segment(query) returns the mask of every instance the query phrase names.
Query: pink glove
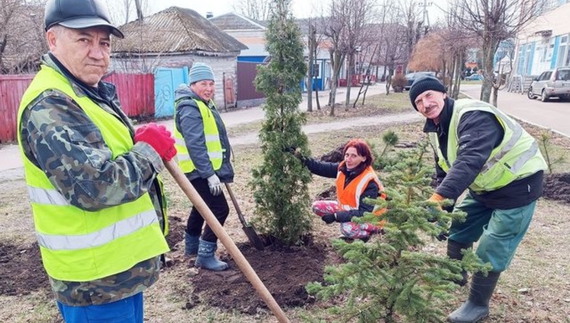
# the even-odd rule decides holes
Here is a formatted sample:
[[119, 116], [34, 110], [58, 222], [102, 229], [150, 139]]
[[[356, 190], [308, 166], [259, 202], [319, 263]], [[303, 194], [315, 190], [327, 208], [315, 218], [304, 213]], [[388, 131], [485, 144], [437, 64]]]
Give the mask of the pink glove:
[[134, 138], [135, 142], [145, 142], [153, 147], [160, 157], [165, 160], [169, 161], [175, 156], [177, 152], [174, 146], [175, 141], [171, 136], [171, 132], [167, 130], [165, 126], [154, 123], [150, 123], [150, 124], [142, 126], [136, 130]]

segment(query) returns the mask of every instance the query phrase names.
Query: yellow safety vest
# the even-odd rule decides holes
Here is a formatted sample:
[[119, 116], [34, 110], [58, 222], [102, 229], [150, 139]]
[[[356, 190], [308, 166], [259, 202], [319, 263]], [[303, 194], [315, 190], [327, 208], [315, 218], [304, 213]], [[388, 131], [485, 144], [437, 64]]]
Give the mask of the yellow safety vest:
[[546, 169], [547, 165], [534, 138], [508, 116], [490, 104], [479, 101], [467, 99], [463, 99], [455, 101], [453, 114], [451, 118], [448, 137], [447, 160], [443, 157], [437, 137], [437, 133], [429, 133], [430, 141], [438, 155], [438, 165], [447, 173], [457, 158], [458, 144], [457, 128], [464, 113], [477, 110], [492, 113], [497, 119], [504, 129], [504, 139], [492, 152], [481, 171], [469, 188], [475, 192], [493, 191], [505, 186], [516, 180], [530, 176], [538, 171]]
[[[194, 100], [198, 107], [202, 117], [206, 147], [210, 161], [214, 170], [220, 169], [223, 161], [223, 150], [216, 121], [214, 116], [206, 104], [199, 100]], [[174, 130], [175, 144], [177, 152], [177, 162], [183, 172], [188, 173], [192, 172], [196, 168], [190, 157], [183, 135], [178, 130], [176, 126]], [[175, 106], [175, 114], [177, 107], [179, 102], [177, 102]]]
[[106, 112], [86, 96], [77, 96], [70, 83], [59, 73], [47, 66], [42, 67], [23, 96], [18, 115], [18, 140], [23, 161], [33, 214], [36, 232], [44, 266], [49, 276], [58, 280], [82, 282], [103, 278], [128, 270], [141, 261], [155, 257], [169, 250], [150, 196], [148, 192], [134, 201], [96, 211], [87, 211], [71, 205], [51, 183], [43, 171], [32, 163], [24, 154], [21, 135], [21, 120], [23, 112], [30, 103], [43, 92], [50, 89], [55, 89], [64, 93], [80, 106], [100, 130], [104, 140], [112, 152], [112, 159], [130, 150], [134, 144], [128, 129], [116, 116]]

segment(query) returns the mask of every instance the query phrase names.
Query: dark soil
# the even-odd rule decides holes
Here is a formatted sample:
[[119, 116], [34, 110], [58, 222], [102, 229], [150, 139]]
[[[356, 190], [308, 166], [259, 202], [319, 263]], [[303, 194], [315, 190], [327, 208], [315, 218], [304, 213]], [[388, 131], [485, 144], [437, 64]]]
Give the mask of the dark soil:
[[[259, 251], [247, 244], [243, 244], [238, 247], [253, 269], [278, 304], [282, 307], [300, 307], [315, 300], [310, 297], [305, 289], [307, 283], [315, 281], [322, 281], [324, 265], [326, 263], [327, 247], [317, 244], [312, 244], [302, 247], [288, 247], [276, 244], [268, 245], [263, 251]], [[214, 272], [202, 269], [192, 280], [194, 288], [194, 294], [209, 305], [230, 310], [236, 310], [253, 315], [264, 309], [268, 308], [233, 259], [221, 259], [228, 262], [230, 269], [222, 272]]]
[[0, 244], [0, 294], [14, 296], [28, 295], [33, 292], [43, 289], [48, 292], [50, 287], [47, 275], [42, 265], [39, 248], [36, 242], [31, 245], [22, 245], [18, 246], [9, 244]]
[[[259, 251], [246, 243], [237, 246], [278, 304], [283, 307], [298, 307], [315, 301], [305, 290], [305, 285], [310, 282], [323, 280], [323, 271], [325, 265], [338, 261], [331, 252], [330, 246], [311, 242], [309, 238], [304, 247], [287, 247], [274, 243], [269, 243], [263, 251]], [[194, 290], [192, 295], [188, 295], [189, 303], [188, 308], [193, 307], [192, 300], [228, 310], [237, 310], [244, 313], [253, 314], [268, 309], [266, 305], [232, 259], [226, 256], [223, 260], [229, 263], [231, 269], [221, 272], [213, 272], [200, 269], [192, 279]], [[25, 246], [18, 246], [7, 244], [0, 244], [0, 295], [27, 295], [39, 289], [49, 293], [50, 289], [47, 276], [42, 266], [38, 246], [34, 244]], [[570, 173], [545, 175], [544, 198], [570, 203]], [[185, 224], [182, 219], [172, 216], [170, 220], [170, 233], [167, 240], [172, 248], [183, 239]], [[185, 262], [173, 262], [172, 266], [186, 266]]]
[[552, 174], [545, 175], [544, 185], [543, 190], [543, 198], [554, 200], [562, 201], [570, 204], [570, 173], [556, 173]]

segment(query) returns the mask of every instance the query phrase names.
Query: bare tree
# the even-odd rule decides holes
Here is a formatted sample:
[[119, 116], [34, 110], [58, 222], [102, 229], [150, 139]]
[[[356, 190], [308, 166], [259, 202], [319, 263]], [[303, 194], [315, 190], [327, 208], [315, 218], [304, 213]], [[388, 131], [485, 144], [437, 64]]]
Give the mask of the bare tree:
[[347, 16], [344, 20], [346, 21], [346, 32], [345, 34], [347, 38], [345, 43], [346, 47], [346, 57], [348, 61], [346, 72], [347, 86], [345, 105], [345, 109], [348, 109], [350, 105], [350, 97], [352, 76], [355, 71], [355, 56], [358, 52], [362, 51], [366, 42], [370, 38], [369, 35], [370, 29], [365, 27], [371, 22], [371, 18], [375, 15], [375, 4], [370, 0], [340, 0], [347, 4]]
[[125, 24], [134, 19], [142, 20], [144, 16], [150, 14], [149, 0], [106, 0], [107, 5], [110, 10], [111, 18], [115, 24], [121, 25]]
[[32, 73], [38, 70], [41, 55], [48, 51], [47, 45], [44, 38], [43, 21], [44, 4], [46, 0], [0, 0], [0, 73], [10, 73], [14, 74], [27, 73]]
[[327, 37], [330, 44], [329, 50], [331, 62], [332, 71], [330, 88], [328, 105], [330, 106], [330, 115], [334, 116], [336, 96], [336, 92], [342, 64], [346, 56], [347, 50], [346, 22], [348, 9], [348, 4], [342, 0], [334, 0], [329, 7], [329, 13], [328, 17], [322, 17], [323, 21], [323, 34]]
[[[420, 20], [419, 8], [417, 4], [417, 1], [415, 2], [411, 0], [402, 0], [400, 3], [400, 15], [397, 16], [400, 21], [405, 21], [405, 35], [406, 49], [405, 54], [407, 55], [404, 60], [407, 62], [413, 51], [415, 45], [425, 33], [425, 30], [423, 26], [425, 22], [422, 20]], [[405, 67], [404, 70], [408, 70]]]
[[386, 81], [386, 94], [388, 95], [390, 90], [392, 74], [394, 75], [397, 65], [403, 65], [407, 62], [410, 53], [408, 36], [409, 32], [407, 26], [400, 22], [405, 20], [405, 6], [390, 1], [386, 1], [383, 6], [383, 14], [385, 18], [379, 40], [380, 43], [377, 55], [376, 64], [384, 66], [383, 77]]
[[[514, 37], [544, 6], [544, 0], [456, 0], [453, 6], [457, 8], [456, 20], [464, 30], [473, 32], [481, 39], [482, 61], [482, 66], [481, 70], [484, 77], [483, 84], [481, 91], [480, 99], [486, 102], [490, 102], [491, 94], [492, 89], [498, 90], [501, 81], [495, 81], [494, 68], [494, 56], [501, 42]], [[493, 103], [496, 107], [496, 99], [499, 94], [494, 95]]]
[[263, 21], [268, 20], [270, 15], [271, 9], [271, 0], [238, 0], [234, 5], [234, 10], [243, 15], [249, 18], [259, 21]]

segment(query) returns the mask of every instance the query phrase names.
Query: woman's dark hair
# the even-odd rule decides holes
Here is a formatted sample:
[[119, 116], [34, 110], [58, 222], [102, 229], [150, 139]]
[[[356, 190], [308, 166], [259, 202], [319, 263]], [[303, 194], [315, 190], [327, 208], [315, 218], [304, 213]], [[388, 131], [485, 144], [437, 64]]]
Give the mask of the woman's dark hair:
[[367, 143], [364, 140], [360, 139], [351, 139], [345, 146], [343, 150], [343, 156], [345, 155], [348, 148], [353, 147], [356, 149], [358, 155], [365, 157], [367, 159], [363, 162], [367, 168], [369, 166], [372, 164], [373, 160], [371, 149]]

